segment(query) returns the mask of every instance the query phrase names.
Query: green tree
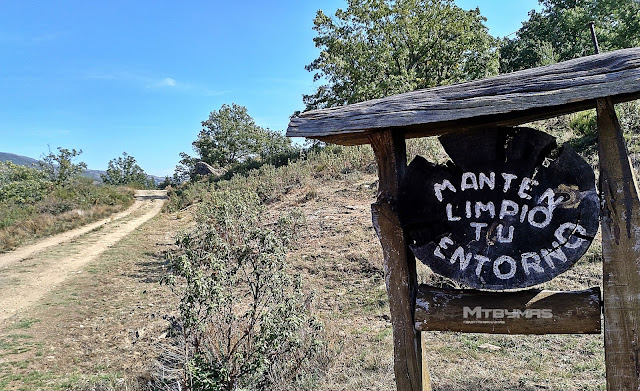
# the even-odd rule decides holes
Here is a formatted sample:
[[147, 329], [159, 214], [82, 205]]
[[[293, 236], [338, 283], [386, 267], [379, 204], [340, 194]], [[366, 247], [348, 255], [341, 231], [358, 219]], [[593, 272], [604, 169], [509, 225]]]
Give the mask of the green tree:
[[198, 160], [198, 159], [191, 156], [184, 152], [180, 152], [180, 159], [179, 163], [176, 167], [172, 178], [172, 182], [177, 185], [182, 183], [188, 180], [193, 178], [194, 174], [195, 166]]
[[254, 156], [258, 148], [258, 141], [263, 131], [248, 113], [246, 108], [233, 103], [231, 107], [225, 104], [217, 111], [212, 111], [208, 119], [202, 122], [203, 129], [199, 133], [198, 138], [193, 144], [194, 148], [203, 161], [209, 164], [223, 166]]
[[640, 2], [635, 0], [539, 0], [543, 7], [541, 12], [531, 11], [528, 19], [518, 31], [515, 38], [505, 40], [501, 46], [500, 72], [508, 72], [538, 66], [593, 54], [594, 50], [589, 27], [589, 22], [595, 22], [598, 40], [601, 51], [607, 51], [640, 45]]
[[208, 119], [202, 122], [202, 129], [199, 134], [197, 140], [193, 142], [193, 147], [199, 158], [193, 158], [185, 153], [181, 153], [181, 160], [176, 172], [178, 176], [184, 177], [187, 172], [192, 172], [194, 164], [199, 160], [214, 166], [223, 167], [253, 159], [259, 159], [267, 163], [274, 157], [294, 151], [291, 141], [279, 132], [263, 128], [257, 125], [254, 120], [248, 113], [246, 107], [234, 103], [230, 106], [225, 104], [217, 111], [211, 111]]
[[347, 10], [338, 9], [333, 18], [319, 10], [314, 20], [315, 44], [321, 51], [320, 56], [305, 68], [314, 74], [314, 81], [325, 81], [314, 94], [303, 96], [308, 110], [358, 102], [413, 90], [480, 78], [497, 73], [498, 61], [496, 47], [497, 41], [489, 34], [479, 10], [466, 11], [456, 6], [452, 0], [349, 0]]
[[77, 163], [72, 162], [82, 153], [82, 150], [70, 149], [59, 147], [57, 147], [58, 152], [57, 154], [50, 151], [47, 155], [43, 155], [41, 159], [38, 163], [40, 169], [46, 174], [49, 179], [59, 185], [65, 186], [71, 182], [71, 180], [79, 176], [87, 169], [87, 165], [83, 162]]
[[106, 173], [100, 176], [105, 184], [116, 185], [132, 185], [147, 188], [154, 187], [154, 183], [137, 163], [135, 158], [123, 152], [122, 157], [115, 158], [110, 161]]

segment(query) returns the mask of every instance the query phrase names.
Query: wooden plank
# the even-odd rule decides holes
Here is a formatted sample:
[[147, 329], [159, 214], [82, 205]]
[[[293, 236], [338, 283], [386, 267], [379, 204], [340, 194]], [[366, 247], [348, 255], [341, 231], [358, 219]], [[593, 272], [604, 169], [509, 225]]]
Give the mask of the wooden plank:
[[600, 188], [602, 195], [601, 225], [603, 254], [603, 281], [605, 332], [605, 353], [608, 390], [640, 390], [640, 219], [640, 203], [637, 186], [628, 156], [625, 142], [611, 99], [602, 99], [597, 102], [599, 142]]
[[429, 369], [427, 363], [428, 359], [426, 353], [426, 348], [427, 344], [426, 339], [426, 333], [420, 332], [419, 331], [421, 343], [422, 375], [422, 391], [432, 391], [431, 385], [431, 381]]
[[472, 290], [450, 290], [421, 285], [418, 293], [415, 316], [415, 328], [422, 331], [445, 331], [508, 334], [571, 334], [600, 333], [601, 329], [600, 291], [598, 287], [576, 292], [557, 292], [534, 289], [514, 292], [492, 292]]
[[372, 145], [378, 165], [379, 183], [377, 202], [372, 205], [372, 213], [373, 225], [378, 235], [383, 249], [385, 282], [389, 299], [390, 312], [393, 330], [394, 350], [394, 372], [398, 391], [423, 391], [422, 366], [427, 364], [422, 362], [420, 333], [413, 328], [413, 316], [417, 286], [416, 263], [408, 247], [407, 235], [399, 224], [396, 208], [398, 187], [406, 166], [406, 147], [402, 134], [393, 134], [387, 131], [373, 133], [369, 140]]
[[401, 129], [407, 138], [494, 126], [513, 126], [562, 114], [595, 107], [595, 99], [609, 97], [615, 102], [637, 99], [640, 95], [640, 48], [631, 48], [581, 58], [546, 66], [469, 82], [416, 91], [340, 107], [306, 112], [292, 119], [287, 130], [287, 136], [316, 138], [335, 143], [349, 145], [369, 143], [368, 134], [377, 129]]
[[411, 163], [401, 183], [399, 197], [399, 215], [401, 222], [413, 241], [410, 247], [416, 257], [435, 272], [472, 288], [498, 290], [530, 287], [548, 281], [569, 269], [586, 252], [598, 230], [600, 204], [596, 190], [593, 169], [568, 145], [557, 147], [554, 137], [533, 128], [496, 128], [483, 133], [469, 132], [441, 136], [440, 141], [452, 161], [444, 165], [435, 165], [418, 156]]

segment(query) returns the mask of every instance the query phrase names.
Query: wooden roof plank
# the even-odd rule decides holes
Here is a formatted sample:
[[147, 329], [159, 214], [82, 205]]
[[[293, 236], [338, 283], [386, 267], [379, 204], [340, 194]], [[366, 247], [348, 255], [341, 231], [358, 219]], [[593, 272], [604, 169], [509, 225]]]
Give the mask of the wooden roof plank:
[[[640, 98], [640, 48], [631, 48], [581, 58], [550, 65], [492, 77], [480, 80], [415, 91], [344, 106], [306, 112], [291, 120], [286, 136], [315, 138], [346, 145], [369, 143], [368, 134], [376, 130], [388, 128], [405, 132], [407, 137], [415, 137], [471, 128], [475, 126], [482, 127], [508, 123], [515, 125], [596, 106], [595, 99], [609, 97], [618, 102]], [[469, 120], [479, 119], [476, 126]]]

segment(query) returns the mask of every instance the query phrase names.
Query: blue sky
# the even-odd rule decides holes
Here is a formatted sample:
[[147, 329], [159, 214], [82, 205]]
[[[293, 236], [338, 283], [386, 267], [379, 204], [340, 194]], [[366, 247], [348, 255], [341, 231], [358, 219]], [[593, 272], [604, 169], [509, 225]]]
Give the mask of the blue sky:
[[[315, 90], [311, 74], [303, 68], [319, 54], [313, 43], [312, 21], [318, 8], [332, 15], [338, 7], [346, 8], [346, 0], [326, 0], [314, 2], [298, 0], [272, 1], [130, 1], [114, 0], [102, 1], [0, 1], [0, 150], [38, 158], [49, 149], [59, 147], [82, 149], [81, 159], [92, 169], [105, 169], [108, 161], [126, 152], [134, 157], [145, 171], [158, 176], [171, 175], [182, 151], [192, 153], [191, 146], [209, 112], [231, 102], [243, 105], [260, 126], [285, 131], [290, 113], [304, 108], [302, 96]], [[540, 9], [536, 0], [455, 0], [464, 9], [479, 7], [493, 36], [504, 36], [517, 30], [531, 9]]]

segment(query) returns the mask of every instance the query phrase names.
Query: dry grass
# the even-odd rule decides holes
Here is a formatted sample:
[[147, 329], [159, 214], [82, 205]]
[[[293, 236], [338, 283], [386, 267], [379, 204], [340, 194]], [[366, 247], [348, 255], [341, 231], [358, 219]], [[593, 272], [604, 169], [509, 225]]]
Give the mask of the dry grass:
[[[316, 311], [325, 323], [328, 346], [329, 368], [318, 388], [324, 390], [394, 390], [391, 326], [383, 276], [380, 246], [371, 224], [369, 206], [373, 202], [376, 176], [362, 175], [324, 183], [309, 183], [307, 187], [292, 191], [269, 208], [274, 216], [294, 207], [302, 207], [308, 224], [300, 240], [302, 246], [290, 253], [290, 262], [303, 274], [306, 287], [317, 292]], [[514, 336], [429, 332], [427, 336], [427, 352], [434, 390], [566, 390], [570, 391], [604, 389], [604, 358], [602, 336]], [[600, 246], [596, 243], [586, 257], [566, 273], [546, 284], [543, 288], [566, 290], [586, 288], [599, 285], [601, 279]], [[420, 278], [423, 282], [444, 283], [425, 266], [419, 265]], [[501, 348], [496, 352], [486, 351], [479, 347], [487, 342]], [[312, 198], [306, 197], [311, 188], [316, 195]]]
[[123, 210], [133, 202], [133, 198], [131, 198], [131, 202], [117, 205], [97, 205], [88, 210], [76, 209], [56, 215], [48, 213], [37, 214], [31, 217], [18, 221], [14, 224], [6, 228], [0, 229], [0, 251], [6, 251], [14, 248], [31, 240], [51, 235], [73, 229], [92, 222], [96, 221]]
[[[260, 193], [272, 222], [293, 210], [302, 210], [307, 225], [299, 230], [299, 244], [290, 250], [288, 259], [293, 268], [302, 275], [305, 289], [315, 291], [314, 312], [324, 321], [326, 342], [324, 377], [317, 379], [317, 388], [321, 390], [394, 390], [392, 333], [383, 274], [380, 244], [371, 224], [370, 204], [375, 201], [377, 182], [370, 149], [360, 148], [290, 165], [279, 169], [267, 166], [243, 178], [237, 178], [221, 183], [202, 182], [184, 191], [182, 200], [174, 199], [170, 209], [178, 212], [167, 213], [161, 221], [171, 221], [189, 214], [188, 205], [208, 196], [207, 190], [225, 188], [246, 188]], [[34, 313], [39, 322], [31, 326], [35, 339], [28, 343], [52, 344], [66, 361], [57, 362], [56, 376], [79, 389], [99, 385], [113, 389], [137, 389], [133, 384], [144, 374], [154, 358], [153, 340], [162, 337], [168, 322], [158, 320], [172, 312], [176, 301], [144, 284], [150, 294], [143, 294], [142, 284], [133, 290], [127, 268], [135, 268], [137, 278], [143, 279], [163, 273], [157, 266], [157, 247], [150, 246], [144, 232], [118, 245], [118, 250], [96, 270], [102, 288], [87, 280], [66, 294], [60, 293], [59, 301], [67, 306], [70, 315], [60, 316], [51, 324], [52, 313]], [[489, 390], [605, 390], [603, 336], [566, 335], [522, 336], [430, 332], [426, 335], [429, 364], [434, 391]], [[549, 289], [574, 290], [601, 285], [601, 245], [597, 238], [586, 256], [567, 272], [540, 287]], [[427, 154], [431, 161], [440, 161], [446, 157], [434, 139], [409, 141], [408, 155]], [[567, 129], [572, 117], [563, 118], [534, 125], [545, 129], [562, 128], [560, 143], [581, 137], [576, 130]], [[420, 264], [420, 281], [436, 284], [448, 283]], [[44, 361], [32, 359], [29, 368], [47, 373], [53, 368]], [[93, 332], [85, 331], [75, 336], [67, 330], [79, 324], [100, 328]], [[159, 236], [176, 232], [170, 224], [155, 224]], [[140, 327], [145, 330], [142, 344], [131, 338]], [[496, 352], [480, 348], [485, 342], [500, 347]], [[107, 308], [94, 297], [103, 297], [111, 305]], [[94, 378], [106, 374], [113, 376], [106, 380]], [[153, 310], [143, 310], [147, 303], [154, 304]], [[109, 343], [108, 335], [121, 341]], [[113, 287], [125, 286], [131, 293]], [[75, 352], [80, 359], [76, 363], [72, 358]], [[151, 270], [140, 264], [154, 265]], [[82, 355], [81, 351], [98, 353]], [[111, 344], [120, 348], [104, 348]]]

